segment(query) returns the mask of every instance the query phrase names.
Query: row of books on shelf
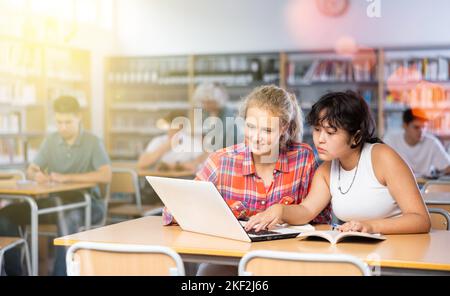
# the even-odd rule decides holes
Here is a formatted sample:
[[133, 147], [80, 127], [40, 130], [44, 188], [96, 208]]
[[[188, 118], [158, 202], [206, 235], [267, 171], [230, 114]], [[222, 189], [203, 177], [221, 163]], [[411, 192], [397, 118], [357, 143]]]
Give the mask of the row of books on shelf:
[[122, 84], [145, 84], [168, 85], [186, 85], [190, 83], [190, 78], [186, 75], [162, 76], [155, 71], [150, 71], [146, 72], [110, 72], [108, 75], [108, 79], [109, 83]]
[[31, 83], [24, 82], [20, 80], [8, 81], [0, 81], [0, 103], [4, 104], [15, 105], [19, 106], [26, 105], [35, 104], [37, 100], [37, 90], [35, 84]]
[[[45, 75], [47, 79], [56, 79], [64, 81], [84, 81], [88, 69], [84, 69], [85, 63], [76, 58], [72, 57], [70, 50], [64, 50], [45, 48], [37, 46], [30, 46], [20, 42], [10, 42], [2, 40], [0, 43], [0, 74], [7, 76], [22, 78], [37, 78]], [[45, 60], [43, 58], [45, 52]]]
[[[0, 139], [0, 165], [23, 164], [24, 162], [24, 156], [23, 147], [21, 143], [10, 139]], [[36, 154], [36, 150], [28, 149], [27, 154], [28, 159], [33, 159]]]
[[16, 113], [0, 113], [0, 134], [9, 133], [16, 133], [20, 132], [20, 115]]
[[279, 72], [279, 61], [278, 54], [275, 58], [273, 55], [263, 55], [258, 57], [241, 55], [231, 56], [202, 57], [196, 58], [195, 67], [195, 72], [225, 72], [229, 73], [246, 72], [258, 73], [259, 72]]
[[47, 90], [47, 98], [52, 102], [60, 96], [72, 96], [76, 98], [77, 98], [78, 102], [80, 105], [80, 107], [84, 108], [88, 107], [88, 95], [87, 91], [89, 91], [89, 90], [63, 85], [55, 85], [53, 86], [49, 86]]
[[[435, 109], [427, 110], [426, 109], [426, 113], [430, 120], [427, 127], [427, 131], [438, 136], [450, 136], [450, 112], [445, 110]], [[400, 103], [389, 103], [385, 104], [385, 108], [393, 108], [390, 110], [399, 111], [391, 113], [385, 115], [386, 130], [390, 132], [401, 131], [403, 122], [402, 111], [409, 107], [415, 108], [421, 106], [412, 106]]]
[[131, 158], [136, 159], [144, 150], [146, 146], [150, 139], [134, 139], [124, 138], [122, 139], [116, 139], [112, 142], [111, 157], [116, 158]]
[[[365, 89], [355, 89], [356, 93], [357, 93], [363, 97], [367, 104], [371, 107], [375, 105], [377, 97], [377, 91], [373, 89], [369, 88]], [[317, 102], [317, 101], [321, 95], [322, 94], [317, 94], [317, 97], [304, 98], [301, 92], [296, 91], [298, 92], [295, 92], [299, 101], [300, 107], [304, 110], [308, 110], [312, 108], [313, 104]]]
[[431, 132], [439, 136], [446, 136], [450, 135], [450, 112], [445, 112], [443, 113], [437, 113], [435, 114], [436, 118], [430, 122], [428, 127]]
[[14, 76], [29, 77], [37, 76], [41, 74], [42, 64], [42, 49], [38, 47], [30, 47], [18, 42], [9, 42], [5, 40], [0, 41], [0, 73]]
[[226, 85], [247, 85], [257, 81], [261, 81], [265, 83], [275, 83], [279, 78], [279, 73], [251, 74], [253, 73], [244, 74], [239, 74], [229, 73], [219, 74], [197, 75], [192, 79], [187, 76], [166, 76], [162, 77], [155, 72], [112, 72], [108, 74], [108, 79], [109, 83], [118, 84], [145, 84], [168, 85], [186, 85], [192, 82], [197, 83], [217, 82]]
[[357, 62], [338, 60], [315, 60], [309, 63], [294, 61], [288, 62], [288, 73], [287, 82], [292, 85], [299, 84], [307, 84], [317, 82], [371, 82], [376, 80], [376, 74], [375, 67], [371, 64], [369, 60]]
[[151, 127], [156, 127], [156, 122], [161, 116], [161, 114], [153, 114], [149, 115], [145, 114], [115, 114], [112, 120], [112, 127], [111, 132], [134, 132], [143, 131], [147, 130], [148, 131], [152, 129]]
[[188, 73], [188, 63], [186, 57], [171, 57], [169, 58], [124, 58], [126, 59], [120, 58], [116, 59], [116, 58], [111, 59], [109, 66], [111, 72], [119, 72], [142, 73], [156, 73], [153, 75], [164, 76], [170, 75], [170, 73]]
[[[26, 83], [18, 80], [11, 83], [12, 82], [2, 83], [0, 80], [0, 104], [3, 104], [13, 106], [26, 106], [35, 105], [38, 99], [37, 96], [37, 88], [36, 84], [32, 84]], [[70, 95], [76, 97], [82, 107], [87, 106], [87, 97], [86, 90], [62, 85], [51, 86], [49, 85], [47, 89], [47, 97], [52, 100], [62, 95]]]
[[88, 65], [89, 65], [89, 59], [84, 52], [75, 51], [55, 48], [45, 48], [45, 63], [44, 72], [47, 79], [55, 79], [63, 81], [72, 82], [81, 82], [86, 81], [86, 77], [88, 77], [90, 69]]
[[143, 102], [133, 102], [129, 101], [131, 102], [115, 103], [111, 108], [112, 110], [123, 111], [148, 111], [171, 110], [183, 110], [188, 109], [192, 106], [186, 101], [159, 101], [147, 102], [149, 101]]
[[446, 57], [438, 57], [434, 58], [417, 58], [397, 60], [392, 60], [386, 63], [384, 77], [389, 81], [399, 82], [418, 81], [424, 80], [435, 81], [448, 81], [450, 76], [450, 66], [449, 68], [450, 59]]
[[267, 83], [274, 83], [278, 82], [279, 74], [268, 73], [261, 76], [259, 75], [249, 74], [235, 74], [229, 75], [231, 74], [217, 75], [201, 75], [193, 77], [196, 84], [203, 83], [220, 83], [226, 86], [248, 86], [258, 82]]
[[115, 134], [133, 134], [137, 135], [146, 136], [160, 135], [164, 133], [164, 131], [155, 127], [143, 126], [129, 126], [127, 127], [119, 126], [117, 127], [112, 127], [110, 131], [110, 133]]
[[415, 106], [419, 108], [450, 108], [450, 90], [446, 90], [442, 88], [438, 87], [417, 87], [413, 89], [407, 89], [400, 91], [390, 91], [386, 98], [386, 103], [399, 102], [406, 105]]

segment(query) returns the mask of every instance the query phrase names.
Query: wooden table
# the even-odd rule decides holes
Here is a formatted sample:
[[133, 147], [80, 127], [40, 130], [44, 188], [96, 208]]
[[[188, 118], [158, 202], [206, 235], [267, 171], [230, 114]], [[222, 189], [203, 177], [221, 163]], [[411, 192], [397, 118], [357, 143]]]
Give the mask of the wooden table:
[[6, 173], [0, 172], [0, 180], [9, 180], [14, 178], [15, 177], [14, 175], [10, 173]]
[[149, 176], [166, 177], [174, 178], [193, 177], [195, 176], [195, 171], [189, 170], [183, 170], [179, 171], [173, 170], [167, 171], [155, 170], [151, 170], [145, 169], [147, 170], [138, 169], [137, 167], [137, 163], [133, 162], [114, 162], [113, 161], [112, 166], [118, 168], [124, 168], [131, 169], [137, 172], [138, 176], [141, 177]]
[[[85, 224], [88, 229], [91, 224], [91, 196], [87, 189], [95, 187], [96, 183], [37, 183], [33, 181], [11, 180], [6, 181], [0, 181], [0, 199], [17, 200], [25, 201], [30, 205], [31, 213], [31, 225], [31, 255], [32, 275], [38, 275], [38, 216], [41, 215], [78, 208], [85, 208]], [[82, 189], [84, 196], [84, 201], [80, 202], [63, 205], [41, 209], [38, 209], [36, 200], [48, 197], [49, 194], [73, 191], [77, 191]]]
[[162, 226], [161, 217], [149, 216], [92, 230], [55, 239], [53, 244], [63, 246], [69, 246], [77, 242], [95, 242], [129, 244], [154, 245], [166, 246], [172, 248], [182, 256], [183, 260], [191, 262], [207, 262], [220, 264], [237, 265], [244, 254], [254, 250], [271, 250], [310, 253], [337, 254], [348, 254], [358, 257], [373, 266], [381, 266], [381, 274], [430, 273], [450, 273], [450, 253], [447, 248], [450, 243], [450, 232], [434, 230], [428, 234], [404, 235], [388, 235], [386, 240], [381, 242], [369, 243], [342, 242], [335, 246], [325, 241], [302, 241], [297, 238], [263, 242], [249, 243], [183, 231], [177, 226]]

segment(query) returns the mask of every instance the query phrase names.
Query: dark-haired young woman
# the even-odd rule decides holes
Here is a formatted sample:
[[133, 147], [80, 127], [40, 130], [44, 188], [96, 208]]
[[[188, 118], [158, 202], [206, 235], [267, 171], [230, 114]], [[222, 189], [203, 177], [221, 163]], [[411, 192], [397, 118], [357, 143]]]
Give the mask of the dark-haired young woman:
[[331, 202], [336, 217], [345, 223], [337, 227], [341, 231], [356, 231], [372, 233], [397, 234], [406, 233], [429, 233], [431, 223], [428, 212], [419, 191], [411, 170], [395, 151], [374, 137], [374, 123], [365, 100], [355, 93], [349, 91], [326, 94], [314, 105], [306, 120], [313, 128], [313, 140], [320, 158], [324, 161], [314, 175], [310, 191], [303, 203], [296, 205], [275, 204], [262, 213], [252, 216], [246, 226], [247, 229], [256, 228], [256, 230], [274, 227], [277, 223], [302, 224], [308, 223]]

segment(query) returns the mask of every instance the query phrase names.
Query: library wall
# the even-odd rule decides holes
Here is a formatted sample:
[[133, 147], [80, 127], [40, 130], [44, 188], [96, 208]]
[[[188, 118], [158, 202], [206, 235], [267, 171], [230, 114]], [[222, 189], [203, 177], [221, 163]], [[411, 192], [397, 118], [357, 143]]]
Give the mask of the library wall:
[[[444, 28], [450, 28], [450, 19], [447, 14], [450, 9], [450, 1], [444, 0], [423, 1], [396, 0], [392, 1], [381, 0], [381, 18], [369, 18], [366, 12], [369, 2], [364, 0], [351, 1], [349, 9], [345, 15], [339, 18], [330, 18], [320, 15], [315, 6], [315, 0], [281, 0], [271, 1], [249, 0], [244, 1], [238, 0], [219, 1], [201, 0], [169, 0], [165, 1], [147, 0], [118, 0], [118, 55], [162, 55], [198, 53], [245, 52], [276, 51], [333, 48], [341, 36], [352, 36], [358, 43], [370, 46], [401, 46], [436, 45], [447, 43], [450, 38], [450, 31]], [[295, 12], [291, 17], [288, 12]]]

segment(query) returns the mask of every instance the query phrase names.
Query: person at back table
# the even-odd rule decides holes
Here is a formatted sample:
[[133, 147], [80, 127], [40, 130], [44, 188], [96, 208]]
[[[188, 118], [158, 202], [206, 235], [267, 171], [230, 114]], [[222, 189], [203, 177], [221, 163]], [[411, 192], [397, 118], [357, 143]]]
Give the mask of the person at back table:
[[146, 169], [153, 167], [159, 170], [171, 171], [188, 170], [194, 171], [203, 160], [202, 140], [201, 137], [195, 137], [181, 129], [184, 127], [173, 120], [185, 118], [185, 112], [179, 111], [172, 111], [168, 114], [157, 121], [157, 126], [162, 130], [167, 131], [167, 134], [155, 137], [150, 141], [143, 154], [139, 157], [138, 164], [138, 169]]
[[423, 111], [419, 109], [408, 109], [403, 112], [403, 127], [404, 131], [401, 133], [394, 133], [385, 137], [384, 142], [389, 145], [408, 163], [416, 177], [432, 177], [441, 174], [450, 174], [450, 157], [440, 141], [434, 136], [426, 132], [428, 121], [429, 120]]
[[[273, 85], [256, 87], [245, 99], [240, 112], [241, 117], [245, 120], [244, 137], [243, 143], [224, 148], [211, 154], [197, 174], [195, 180], [209, 181], [214, 184], [237, 218], [244, 220], [277, 204], [301, 204], [306, 202], [305, 198], [310, 188], [312, 178], [318, 165], [312, 149], [309, 145], [301, 143], [303, 132], [303, 117], [295, 95], [289, 93], [283, 89]], [[237, 268], [210, 264], [202, 264], [199, 269], [199, 275], [237, 275]], [[331, 208], [324, 206], [323, 211], [318, 212], [305, 223], [331, 223]], [[163, 224], [168, 225], [175, 221], [168, 211], [164, 209], [163, 216]]]
[[313, 140], [320, 158], [324, 161], [315, 173], [309, 193], [304, 202], [298, 205], [290, 205], [276, 204], [262, 213], [252, 216], [246, 226], [247, 230], [256, 226], [256, 230], [274, 227], [277, 223], [302, 224], [307, 223], [331, 202], [334, 214], [344, 223], [337, 228], [341, 231], [355, 231], [371, 233], [396, 234], [425, 233], [430, 230], [430, 217], [412, 173], [408, 166], [394, 150], [374, 136], [375, 125], [366, 102], [362, 97], [351, 91], [326, 94], [315, 103], [307, 118], [309, 125], [313, 127]]
[[[79, 104], [76, 98], [69, 96], [61, 96], [55, 100], [53, 105], [57, 130], [45, 138], [35, 158], [27, 169], [27, 175], [29, 179], [42, 183], [53, 182], [63, 183], [82, 182], [105, 184], [109, 183], [111, 179], [111, 170], [110, 161], [103, 144], [99, 138], [83, 129], [81, 125], [81, 113]], [[40, 223], [58, 223], [58, 236], [75, 233], [84, 223], [84, 209], [75, 209], [61, 213], [62, 219], [58, 219], [58, 214], [43, 215], [39, 217]], [[10, 222], [18, 226], [29, 224], [30, 212], [29, 205], [25, 204], [14, 204], [0, 210], [0, 215], [8, 218]], [[61, 203], [64, 204], [84, 201], [83, 195], [79, 192], [67, 192], [53, 195], [48, 198], [37, 200], [39, 208], [53, 207]], [[105, 214], [104, 204], [101, 198], [100, 191], [98, 186], [91, 191], [92, 201], [92, 215], [91, 220], [93, 224], [99, 223]], [[54, 275], [66, 275], [65, 258], [65, 249], [61, 247], [56, 247]]]
[[[217, 148], [216, 150], [237, 144], [243, 142], [243, 136], [241, 131], [235, 123], [234, 119], [237, 115], [235, 111], [229, 106], [227, 106], [229, 99], [229, 95], [224, 86], [218, 83], [205, 82], [198, 85], [195, 90], [193, 96], [193, 101], [196, 108], [201, 108], [202, 112], [203, 123], [202, 123], [206, 133], [213, 131], [217, 134], [210, 140], [214, 140], [214, 143], [208, 143]], [[204, 160], [209, 154], [205, 154]]]

